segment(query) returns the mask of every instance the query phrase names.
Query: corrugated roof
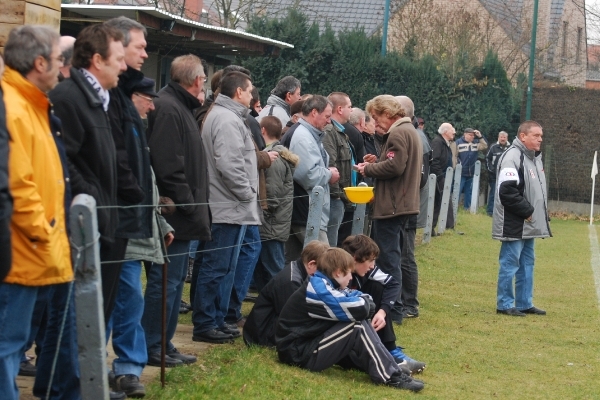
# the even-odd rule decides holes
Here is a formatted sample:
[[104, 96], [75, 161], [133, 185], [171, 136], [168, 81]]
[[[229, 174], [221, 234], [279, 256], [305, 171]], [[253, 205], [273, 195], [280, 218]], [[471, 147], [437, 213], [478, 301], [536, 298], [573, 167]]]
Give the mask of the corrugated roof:
[[98, 5], [68, 4], [61, 4], [62, 9], [69, 10], [88, 17], [104, 19], [121, 16], [124, 16], [135, 19], [136, 12], [141, 11], [161, 19], [168, 19], [175, 20], [180, 24], [187, 26], [226, 34], [266, 44], [273, 45], [279, 48], [291, 48], [295, 47], [291, 44], [275, 40], [246, 32], [242, 30], [236, 30], [205, 24], [175, 15], [157, 7], [147, 6]]

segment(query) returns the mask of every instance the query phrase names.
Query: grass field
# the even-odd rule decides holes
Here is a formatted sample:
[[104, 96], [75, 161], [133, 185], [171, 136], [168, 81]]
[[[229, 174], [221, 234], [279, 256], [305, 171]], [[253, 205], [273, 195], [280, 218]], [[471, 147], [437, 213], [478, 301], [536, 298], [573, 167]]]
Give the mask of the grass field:
[[[168, 371], [166, 389], [161, 389], [157, 381], [148, 386], [148, 399], [381, 399], [418, 397], [428, 399], [600, 399], [600, 317], [590, 262], [588, 227], [585, 222], [552, 220], [554, 238], [536, 241], [535, 305], [548, 311], [548, 316], [509, 317], [495, 314], [495, 297], [499, 243], [490, 238], [491, 219], [483, 214], [473, 215], [460, 213], [456, 230], [466, 233], [462, 236], [450, 231], [426, 244], [417, 246], [416, 253], [420, 276], [419, 299], [421, 303], [419, 318], [407, 320], [395, 328], [399, 343], [411, 357], [428, 363], [427, 370], [418, 377], [426, 382], [425, 390], [418, 394], [373, 385], [366, 374], [355, 371], [345, 371], [335, 367], [321, 373], [312, 373], [280, 364], [273, 350], [246, 347], [240, 338], [235, 344], [216, 346], [200, 355], [196, 365]], [[181, 319], [181, 323], [190, 323], [189, 316]]]

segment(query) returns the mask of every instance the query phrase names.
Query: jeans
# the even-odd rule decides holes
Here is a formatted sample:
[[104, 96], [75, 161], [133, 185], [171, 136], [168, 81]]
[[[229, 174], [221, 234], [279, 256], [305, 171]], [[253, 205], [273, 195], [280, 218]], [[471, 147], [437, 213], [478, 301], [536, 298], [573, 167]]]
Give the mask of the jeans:
[[144, 310], [144, 299], [142, 291], [141, 276], [142, 266], [140, 261], [126, 261], [122, 265], [118, 291], [114, 309], [107, 330], [106, 337], [108, 341], [112, 329], [112, 343], [116, 358], [113, 362], [113, 370], [116, 376], [131, 374], [140, 377], [143, 369], [147, 362], [146, 338], [141, 324], [141, 320]]
[[494, 203], [494, 199], [496, 187], [496, 180], [490, 177], [489, 182], [489, 192], [488, 196], [487, 209], [486, 211], [489, 216], [493, 215]]
[[191, 242], [190, 240], [189, 253], [189, 258], [194, 259], [195, 259], [197, 252], [199, 244], [199, 241], [197, 240], [192, 240]]
[[[533, 307], [533, 274], [535, 257], [534, 248], [534, 239], [522, 239], [513, 241], [503, 241], [500, 249], [499, 262], [500, 266], [498, 275], [497, 296], [497, 310], [505, 310], [515, 307], [519, 310], [524, 310]], [[515, 291], [513, 291], [513, 277], [515, 280]]]
[[[47, 311], [48, 315], [47, 326], [40, 355], [36, 363], [37, 371], [33, 389], [34, 396], [45, 399], [48, 388], [51, 384], [50, 399], [74, 400], [81, 398], [77, 337], [77, 333], [75, 321], [75, 291], [73, 286], [69, 297], [69, 287], [75, 283], [65, 283], [51, 286], [51, 293], [49, 299]], [[57, 343], [65, 314], [65, 308], [68, 303], [68, 309], [60, 343]], [[53, 360], [57, 354], [56, 369], [51, 383], [50, 378]]]
[[206, 242], [202, 265], [198, 271], [197, 286], [200, 290], [195, 293], [192, 319], [194, 326], [194, 334], [200, 334], [223, 326], [234, 281], [234, 276], [241, 245], [244, 238], [247, 227], [246, 225], [240, 225], [213, 223], [211, 229], [212, 240]]
[[34, 342], [36, 343], [36, 355], [38, 358], [42, 349], [47, 323], [48, 313], [47, 315], [48, 304], [53, 291], [51, 290], [53, 286], [43, 286], [38, 288], [37, 295], [31, 319], [31, 328], [29, 337], [24, 349], [23, 356], [22, 354], [21, 362], [27, 361], [25, 353], [31, 348]]
[[463, 176], [460, 183], [459, 195], [459, 199], [460, 199], [460, 195], [464, 193], [464, 207], [465, 209], [469, 209], [471, 204], [472, 190], [473, 180], [473, 176], [467, 177]]
[[197, 282], [198, 273], [203, 261], [204, 252], [203, 251], [205, 247], [205, 241], [198, 241], [198, 244], [194, 258], [193, 268], [192, 273], [192, 279], [190, 283], [190, 297], [189, 299], [192, 306], [194, 305], [194, 297], [196, 292]]
[[[171, 342], [176, 330], [183, 287], [188, 263], [189, 241], [175, 239], [167, 249], [167, 254], [170, 261], [167, 270], [166, 329], [167, 353], [175, 347]], [[161, 347], [161, 328], [162, 320], [161, 316], [162, 306], [162, 264], [153, 263], [148, 272], [146, 290], [144, 298], [144, 309], [142, 319], [142, 325], [145, 335], [148, 354], [160, 353]]]
[[402, 274], [401, 295], [401, 299], [404, 309], [413, 313], [418, 313], [419, 302], [417, 298], [418, 290], [418, 267], [414, 255], [416, 231], [415, 229], [408, 229], [402, 233], [402, 238], [401, 249], [402, 255], [401, 268]]
[[15, 380], [18, 374], [21, 357], [30, 334], [31, 326], [29, 322], [33, 313], [38, 287], [30, 287], [14, 284], [0, 283], [0, 398], [4, 400], [19, 400], [19, 392]]
[[285, 243], [274, 239], [263, 241], [258, 262], [254, 271], [254, 281], [257, 291], [260, 292], [272, 278], [284, 268], [285, 264], [285, 252], [284, 254]]
[[[384, 219], [377, 219], [373, 221], [373, 237], [380, 250], [376, 263], [382, 271], [390, 275], [402, 286], [401, 255], [401, 242], [403, 233], [406, 228], [406, 225], [410, 216], [406, 215]], [[401, 320], [403, 307], [400, 295], [392, 309], [392, 317], [396, 320]]]
[[338, 199], [330, 198], [330, 209], [329, 222], [327, 230], [327, 236], [329, 243], [330, 247], [337, 247], [338, 232], [339, 228], [344, 216], [345, 206], [342, 200], [338, 198]]
[[258, 225], [249, 225], [246, 229], [235, 270], [233, 286], [230, 295], [228, 306], [225, 310], [225, 319], [227, 323], [235, 323], [242, 319], [241, 309], [242, 303], [247, 294], [250, 283], [252, 279], [253, 273], [261, 252], [261, 242]]

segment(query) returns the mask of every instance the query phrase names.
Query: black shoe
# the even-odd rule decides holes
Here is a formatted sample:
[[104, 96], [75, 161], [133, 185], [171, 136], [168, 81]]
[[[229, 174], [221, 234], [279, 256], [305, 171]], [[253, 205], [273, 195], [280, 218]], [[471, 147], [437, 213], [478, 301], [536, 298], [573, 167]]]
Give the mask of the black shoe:
[[424, 384], [422, 381], [414, 379], [407, 374], [403, 372], [395, 372], [385, 384], [385, 385], [399, 389], [404, 389], [409, 390], [414, 392], [418, 392], [424, 388]]
[[111, 391], [110, 390], [109, 395], [110, 400], [123, 400], [127, 398], [127, 395], [123, 392], [117, 392]]
[[136, 375], [131, 374], [121, 375], [115, 377], [115, 383], [112, 390], [119, 391], [125, 393], [127, 397], [136, 398], [141, 398], [145, 396], [145, 389], [144, 385], [140, 383], [139, 379]]
[[36, 375], [36, 366], [31, 363], [30, 360], [26, 360], [28, 361], [21, 362], [20, 365], [18, 375], [21, 376], [26, 376], [35, 377]]
[[529, 314], [542, 315], [546, 315], [546, 311], [535, 307], [531, 307], [531, 308], [524, 310], [520, 310], [521, 313]]
[[197, 357], [192, 355], [180, 353], [175, 347], [174, 349], [166, 353], [168, 354], [166, 355], [174, 359], [179, 360], [184, 364], [191, 364], [196, 362], [197, 361]]
[[526, 314], [520, 311], [513, 307], [513, 308], [502, 310], [497, 309], [497, 314], [502, 314], [512, 316], [526, 317]]
[[192, 341], [213, 343], [217, 344], [232, 343], [233, 339], [232, 335], [222, 332], [216, 329], [214, 329], [209, 331], [203, 332], [199, 334], [193, 335]]
[[[147, 365], [151, 366], [160, 367], [161, 365], [161, 353], [152, 353], [148, 355], [148, 360]], [[165, 367], [170, 368], [184, 365], [181, 360], [173, 358], [166, 354], [165, 359]]]
[[403, 319], [408, 318], [417, 318], [419, 317], [419, 313], [418, 310], [412, 309], [406, 309], [404, 310], [402, 315]]
[[185, 301], [181, 300], [179, 312], [179, 314], [186, 314], [190, 311], [191, 307], [190, 304], [186, 303]]
[[222, 327], [218, 328], [219, 331], [232, 336], [233, 339], [237, 338], [241, 336], [241, 332], [238, 329], [236, 324], [229, 324], [225, 323]]

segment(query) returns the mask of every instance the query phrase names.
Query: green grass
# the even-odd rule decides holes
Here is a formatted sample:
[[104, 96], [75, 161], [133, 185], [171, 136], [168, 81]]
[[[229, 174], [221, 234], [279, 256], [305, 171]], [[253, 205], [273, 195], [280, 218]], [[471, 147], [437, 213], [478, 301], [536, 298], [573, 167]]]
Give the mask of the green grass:
[[[462, 236], [449, 231], [425, 245], [417, 246], [416, 254], [420, 275], [419, 299], [421, 316], [395, 327], [399, 342], [413, 358], [427, 362], [429, 366], [419, 378], [425, 381], [427, 387], [417, 396], [428, 399], [600, 399], [600, 320], [590, 261], [588, 227], [585, 222], [553, 220], [552, 225], [554, 238], [536, 241], [535, 305], [548, 311], [548, 315], [519, 318], [496, 315], [495, 302], [499, 242], [491, 240], [491, 219], [483, 214], [473, 215], [460, 213], [457, 231], [466, 232]], [[167, 387], [161, 390], [158, 381], [149, 385], [147, 399], [231, 399], [235, 398], [294, 399], [377, 399], [408, 398], [414, 394], [371, 384], [367, 375], [356, 371], [345, 371], [335, 367], [321, 373], [312, 373], [278, 363], [275, 351], [258, 348], [247, 349], [240, 339], [233, 345], [216, 346], [200, 355], [197, 365], [170, 370], [167, 375]]]

